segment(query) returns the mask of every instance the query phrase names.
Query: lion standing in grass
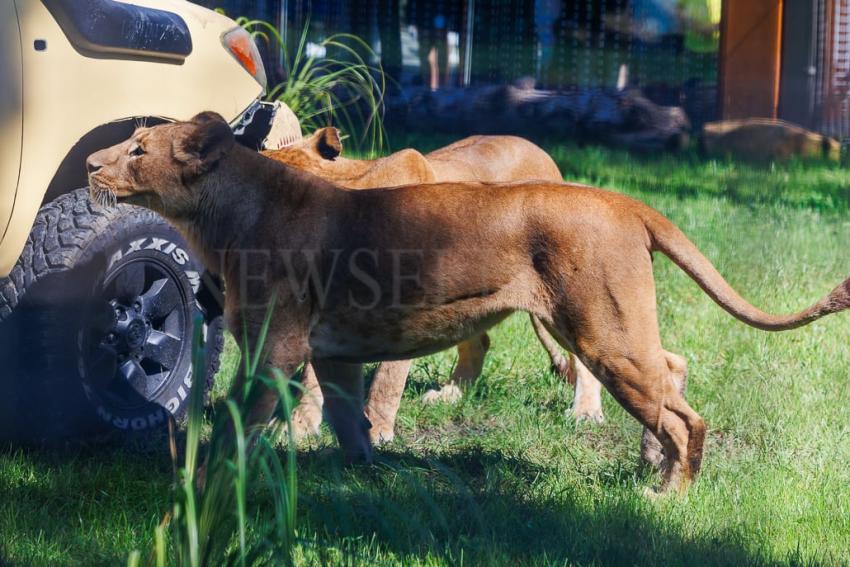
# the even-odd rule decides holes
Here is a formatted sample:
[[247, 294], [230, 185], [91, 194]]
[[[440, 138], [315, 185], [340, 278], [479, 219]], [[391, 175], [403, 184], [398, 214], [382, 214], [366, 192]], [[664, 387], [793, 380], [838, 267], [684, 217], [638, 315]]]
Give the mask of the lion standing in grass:
[[[791, 330], [850, 307], [850, 278], [805, 310], [784, 316], [765, 313], [742, 298], [691, 241], [671, 221], [647, 205], [618, 193], [589, 187], [542, 181], [514, 184], [438, 183], [359, 191], [346, 189], [237, 145], [229, 125], [216, 113], [203, 113], [188, 121], [139, 129], [124, 142], [92, 154], [87, 161], [92, 196], [146, 207], [164, 216], [183, 233], [208, 266], [217, 266], [226, 283], [225, 317], [230, 330], [247, 336], [247, 349], [261, 348], [264, 362], [291, 377], [304, 362], [312, 361], [324, 395], [328, 417], [347, 459], [371, 462], [373, 452], [363, 405], [363, 363], [414, 358], [434, 353], [479, 335], [519, 310], [535, 315], [562, 346], [575, 353], [625, 409], [658, 438], [663, 448], [662, 491], [686, 490], [701, 468], [706, 424], [683, 397], [671, 356], [663, 347], [658, 326], [652, 253], [663, 252], [717, 304], [746, 325], [769, 331]], [[246, 411], [245, 428], [267, 425], [279, 401], [277, 388], [263, 388]], [[233, 390], [241, 401], [245, 377], [242, 366]], [[259, 345], [268, 308], [273, 307], [266, 339]]]
[[[471, 136], [424, 155], [414, 149], [406, 149], [376, 160], [354, 160], [341, 157], [342, 145], [338, 131], [333, 127], [319, 129], [310, 137], [280, 149], [265, 151], [264, 155], [347, 188], [360, 189], [451, 181], [508, 182], [532, 179], [561, 182], [563, 178], [557, 166], [547, 153], [526, 139], [513, 136]], [[366, 414], [371, 423], [370, 436], [375, 444], [393, 440], [396, 417], [412, 360], [382, 362], [378, 367], [368, 395]], [[574, 416], [579, 420], [602, 422], [601, 385], [576, 357], [564, 357], [556, 342], [536, 317], [532, 316], [531, 321], [536, 334], [549, 355], [553, 369], [575, 386]], [[429, 390], [422, 399], [426, 402], [444, 401], [453, 403], [461, 397], [463, 389], [479, 377], [490, 342], [489, 336], [485, 333], [458, 344], [458, 360], [448, 383], [439, 390]], [[321, 411], [322, 397], [312, 366], [306, 365], [302, 382], [307, 393], [293, 415], [296, 436], [317, 431], [322, 419]]]

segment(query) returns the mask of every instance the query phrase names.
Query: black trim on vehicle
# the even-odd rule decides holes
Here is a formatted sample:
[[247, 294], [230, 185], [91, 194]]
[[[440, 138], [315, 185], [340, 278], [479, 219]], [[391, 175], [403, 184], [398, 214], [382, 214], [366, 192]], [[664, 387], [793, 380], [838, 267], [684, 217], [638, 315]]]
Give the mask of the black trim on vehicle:
[[181, 16], [171, 12], [122, 3], [111, 0], [42, 0], [72, 44], [83, 53], [98, 57], [120, 57], [133, 56], [181, 61], [192, 52], [192, 42], [189, 28]]
[[232, 127], [237, 142], [254, 150], [261, 149], [263, 143], [271, 130], [276, 110], [275, 104], [261, 101], [255, 101], [250, 107], [243, 112]]

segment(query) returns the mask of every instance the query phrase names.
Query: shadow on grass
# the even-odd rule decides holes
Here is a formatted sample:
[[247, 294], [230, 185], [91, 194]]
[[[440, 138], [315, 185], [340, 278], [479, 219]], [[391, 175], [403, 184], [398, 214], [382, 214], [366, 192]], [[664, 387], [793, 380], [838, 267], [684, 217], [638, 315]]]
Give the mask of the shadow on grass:
[[454, 562], [462, 556], [467, 564], [556, 564], [773, 565], [820, 564], [815, 561], [792, 557], [779, 561], [754, 553], [742, 543], [740, 534], [716, 532], [711, 538], [686, 537], [687, 527], [665, 524], [657, 507], [640, 494], [640, 488], [633, 485], [635, 474], [602, 476], [586, 480], [603, 489], [590, 498], [585, 490], [533, 488], [542, 476], [559, 474], [522, 458], [473, 447], [442, 458], [419, 458], [406, 453], [382, 453], [375, 467], [340, 468], [338, 457], [325, 453], [301, 454], [299, 458], [302, 534], [313, 532], [321, 544], [346, 549], [346, 542], [373, 541], [402, 559], [430, 555]]
[[103, 440], [87, 444], [73, 443], [47, 448], [0, 448], [0, 565], [15, 566], [58, 564], [89, 565], [124, 565], [133, 546], [130, 542], [151, 537], [169, 501], [172, 478], [172, 466], [164, 436], [154, 441], [134, 441]]
[[[792, 556], [781, 560], [764, 556], [743, 544], [743, 533], [714, 531], [711, 537], [687, 536], [688, 526], [665, 521], [663, 508], [641, 496], [635, 471], [604, 471], [576, 482], [592, 487], [558, 482], [558, 470], [506, 452], [472, 446], [438, 457], [421, 457], [404, 450], [381, 451], [374, 466], [343, 467], [338, 450], [299, 451], [299, 533], [323, 565], [331, 561], [328, 549], [341, 550], [349, 560], [368, 562], [389, 551], [402, 563], [429, 556], [438, 562], [471, 564], [742, 565], [819, 565], [819, 561]], [[96, 449], [26, 451], [28, 466], [48, 474], [53, 479], [36, 487], [16, 486], [4, 487], [4, 508], [17, 501], [19, 537], [38, 539], [51, 548], [66, 549], [80, 543], [80, 521], [109, 525], [111, 516], [117, 524], [154, 525], [164, 510], [171, 479], [169, 458], [164, 450], [139, 444]], [[122, 564], [130, 550], [116, 549], [110, 537], [85, 543], [86, 557], [74, 557], [76, 563]], [[162, 491], [153, 501], [134, 507], [131, 498], [111, 503], [106, 495], [148, 482], [148, 490], [138, 490], [139, 499]], [[0, 545], [0, 565], [4, 565], [3, 549]], [[97, 513], [98, 518], [87, 518], [84, 513]], [[24, 561], [13, 565], [37, 564]]]

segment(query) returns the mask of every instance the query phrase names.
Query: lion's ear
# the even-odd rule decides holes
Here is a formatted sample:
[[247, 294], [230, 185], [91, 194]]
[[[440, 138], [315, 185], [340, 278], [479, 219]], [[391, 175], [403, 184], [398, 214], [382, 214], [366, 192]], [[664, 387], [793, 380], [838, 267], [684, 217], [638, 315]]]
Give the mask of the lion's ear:
[[341, 154], [342, 150], [342, 146], [338, 129], [331, 127], [326, 127], [317, 131], [313, 136], [316, 150], [322, 158], [329, 160], [333, 160]]
[[173, 154], [175, 159], [186, 165], [190, 173], [198, 175], [210, 170], [232, 147], [235, 141], [232, 131], [226, 121], [219, 114], [212, 112], [202, 112], [183, 125], [181, 132], [173, 143]]
[[223, 116], [216, 112], [212, 111], [204, 111], [197, 114], [189, 120], [190, 123], [199, 125], [208, 123], [213, 122], [222, 122], [227, 123]]

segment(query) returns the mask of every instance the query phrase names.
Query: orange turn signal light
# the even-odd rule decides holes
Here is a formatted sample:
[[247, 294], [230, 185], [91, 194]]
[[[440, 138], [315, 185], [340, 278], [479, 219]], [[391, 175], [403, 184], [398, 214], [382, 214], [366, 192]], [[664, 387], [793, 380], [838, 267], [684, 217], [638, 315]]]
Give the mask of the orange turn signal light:
[[222, 38], [222, 42], [225, 47], [248, 73], [265, 88], [267, 85], [267, 80], [261, 57], [252, 36], [244, 28], [238, 27], [224, 34]]

